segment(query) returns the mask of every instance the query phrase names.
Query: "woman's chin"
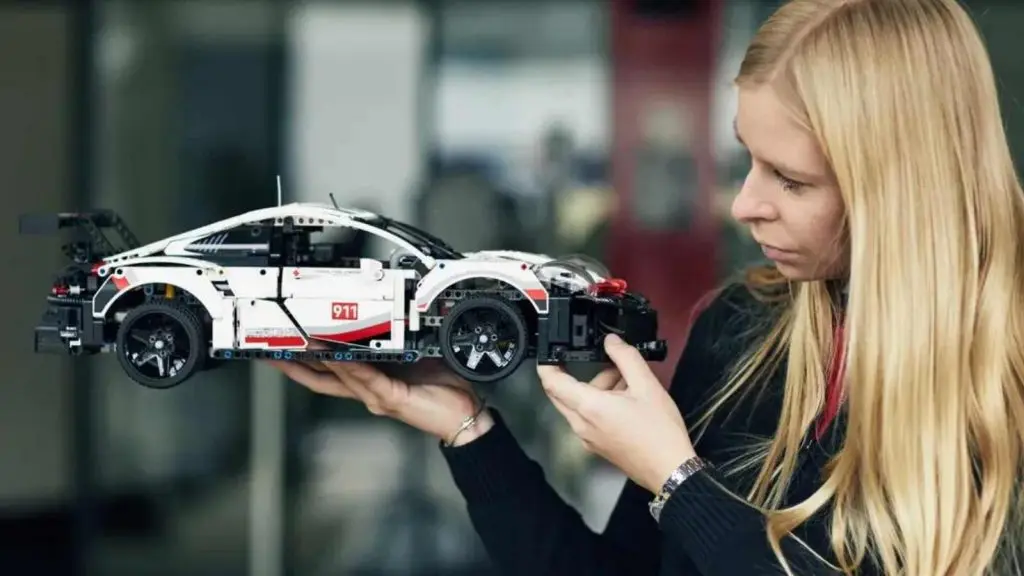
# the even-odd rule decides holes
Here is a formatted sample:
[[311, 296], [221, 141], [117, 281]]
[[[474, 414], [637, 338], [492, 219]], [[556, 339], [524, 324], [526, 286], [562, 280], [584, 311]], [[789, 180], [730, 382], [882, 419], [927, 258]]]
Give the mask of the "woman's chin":
[[797, 263], [782, 261], [774, 261], [775, 268], [788, 280], [800, 282], [823, 279], [824, 275], [814, 273], [814, 270], [807, 266], [803, 266]]
[[823, 269], [821, 266], [815, 266], [808, 264], [789, 261], [773, 261], [775, 268], [788, 280], [795, 282], [804, 282], [828, 280], [832, 280], [842, 277], [844, 275], [834, 270]]

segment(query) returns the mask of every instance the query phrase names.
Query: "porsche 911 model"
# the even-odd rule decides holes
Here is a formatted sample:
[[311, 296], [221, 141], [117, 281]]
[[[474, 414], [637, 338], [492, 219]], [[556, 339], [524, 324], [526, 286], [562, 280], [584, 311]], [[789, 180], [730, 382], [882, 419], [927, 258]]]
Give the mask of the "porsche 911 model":
[[[412, 363], [428, 357], [441, 358], [455, 373], [475, 383], [495, 382], [509, 376], [529, 356], [542, 363], [604, 361], [602, 338], [609, 333], [619, 334], [651, 361], [665, 360], [665, 342], [658, 339], [657, 314], [641, 296], [628, 291], [624, 281], [613, 278], [597, 263], [582, 257], [554, 259], [542, 255], [507, 251], [459, 252], [435, 236], [406, 223], [369, 212], [316, 203], [293, 203], [258, 209], [142, 246], [114, 211], [22, 216], [21, 233], [56, 233], [65, 228], [79, 233], [64, 249], [72, 262], [58, 274], [47, 298], [48, 308], [35, 331], [35, 351], [76, 355], [114, 352], [130, 378], [147, 387], [168, 388], [223, 360], [260, 358]], [[347, 243], [353, 231], [370, 234], [394, 248], [386, 261], [353, 255]]]

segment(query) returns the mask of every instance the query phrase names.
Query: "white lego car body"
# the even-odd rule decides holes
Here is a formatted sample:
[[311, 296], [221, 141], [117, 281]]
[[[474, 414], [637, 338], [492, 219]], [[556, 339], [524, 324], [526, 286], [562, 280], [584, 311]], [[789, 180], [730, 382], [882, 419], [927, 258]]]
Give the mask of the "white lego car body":
[[[64, 275], [54, 286], [50, 304], [82, 304], [91, 321], [49, 320], [37, 329], [37, 343], [57, 344], [73, 353], [118, 350], [122, 363], [136, 381], [156, 388], [179, 384], [211, 357], [217, 359], [268, 357], [287, 358], [311, 354], [322, 359], [413, 362], [427, 355], [445, 358], [460, 375], [476, 381], [492, 381], [507, 376], [530, 353], [545, 361], [573, 359], [571, 347], [580, 359], [596, 359], [591, 324], [579, 320], [590, 312], [570, 313], [571, 300], [580, 297], [606, 304], [625, 295], [625, 286], [605, 277], [601, 267], [582, 261], [555, 261], [544, 255], [498, 250], [460, 254], [439, 239], [419, 229], [373, 213], [322, 204], [294, 203], [255, 210], [151, 243], [103, 255], [85, 274]], [[353, 232], [368, 233], [394, 247], [387, 261], [344, 254], [344, 236]], [[641, 346], [653, 357], [660, 356], [664, 344], [653, 339], [650, 322], [656, 316], [641, 303], [633, 311], [644, 320]], [[445, 317], [454, 310], [471, 322], [457, 329], [443, 326]], [[546, 327], [554, 296], [559, 301], [558, 331]], [[569, 346], [570, 322], [586, 335], [576, 334]], [[184, 352], [171, 354], [186, 338], [189, 342]]]

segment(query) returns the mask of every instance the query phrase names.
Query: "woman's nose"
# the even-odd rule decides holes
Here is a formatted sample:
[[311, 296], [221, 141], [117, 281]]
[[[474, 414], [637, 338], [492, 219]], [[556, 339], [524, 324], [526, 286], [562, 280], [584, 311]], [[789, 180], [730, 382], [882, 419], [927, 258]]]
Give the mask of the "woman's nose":
[[759, 194], [756, 186], [753, 185], [748, 177], [733, 202], [731, 210], [732, 217], [740, 223], [750, 223], [758, 221], [772, 220], [777, 218], [777, 209], [763, 194]]

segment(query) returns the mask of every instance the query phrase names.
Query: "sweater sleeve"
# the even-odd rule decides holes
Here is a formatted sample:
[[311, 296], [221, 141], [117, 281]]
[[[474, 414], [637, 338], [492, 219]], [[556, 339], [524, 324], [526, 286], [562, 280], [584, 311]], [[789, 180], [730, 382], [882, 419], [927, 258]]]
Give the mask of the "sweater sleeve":
[[[701, 471], [686, 480], [666, 503], [661, 515], [660, 525], [664, 540], [663, 545], [681, 547], [703, 576], [721, 576], [743, 574], [750, 576], [777, 575], [786, 573], [771, 547], [768, 540], [765, 516], [758, 510], [727, 490], [712, 472]], [[790, 536], [780, 542], [783, 555], [792, 573], [811, 576], [841, 574], [807, 547]]]
[[[523, 451], [498, 413], [492, 410], [496, 423], [486, 434], [466, 445], [454, 448], [441, 447], [457, 486], [466, 500], [470, 518], [494, 566], [500, 574], [548, 576], [653, 576], [657, 573], [658, 535], [653, 520], [642, 530], [616, 530], [611, 522], [604, 534], [596, 533], [587, 526], [577, 511], [567, 504], [548, 483], [540, 466]], [[636, 498], [627, 488], [612, 516], [632, 515], [632, 506], [625, 503]]]
[[[751, 576], [786, 574], [769, 543], [765, 516], [741, 497], [729, 491], [714, 470], [698, 472], [682, 483], [666, 503], [660, 516], [662, 546], [681, 549], [703, 576], [722, 576], [740, 574]], [[717, 299], [697, 317], [672, 381], [670, 392], [686, 419], [695, 418], [701, 404], [712, 390], [724, 378], [727, 364], [717, 357], [731, 355], [735, 350], [716, 347], [719, 342], [732, 339], [731, 346], [743, 346], [741, 337], [730, 338], [736, 327], [727, 325], [730, 319], [745, 314], [746, 289], [735, 285], [723, 291]], [[781, 543], [783, 554], [792, 572], [799, 575], [838, 574], [829, 565], [797, 540], [787, 537]], [[702, 446], [698, 441], [695, 446], [699, 454]]]

